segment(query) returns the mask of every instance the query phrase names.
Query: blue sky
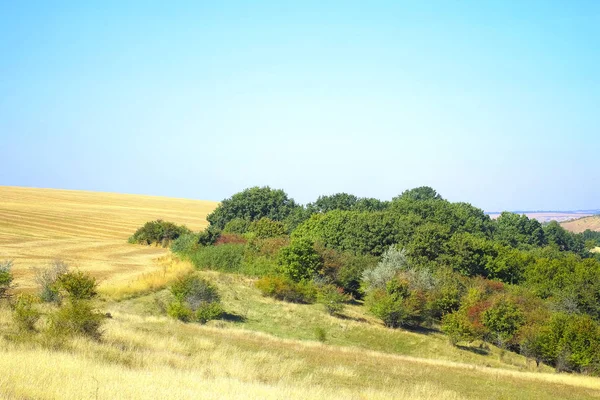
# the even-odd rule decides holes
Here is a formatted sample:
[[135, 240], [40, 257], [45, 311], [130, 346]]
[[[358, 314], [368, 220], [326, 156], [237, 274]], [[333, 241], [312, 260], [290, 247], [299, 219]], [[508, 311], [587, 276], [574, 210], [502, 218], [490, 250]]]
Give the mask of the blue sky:
[[219, 200], [249, 186], [266, 185], [283, 189], [300, 202], [310, 202], [319, 195], [339, 192], [388, 199], [414, 186], [430, 185], [451, 201], [467, 201], [486, 210], [600, 208], [600, 1], [544, 1], [336, 2], [332, 1], [194, 2], [107, 1], [97, 2], [14, 2], [0, 0], [0, 184], [135, 193]]

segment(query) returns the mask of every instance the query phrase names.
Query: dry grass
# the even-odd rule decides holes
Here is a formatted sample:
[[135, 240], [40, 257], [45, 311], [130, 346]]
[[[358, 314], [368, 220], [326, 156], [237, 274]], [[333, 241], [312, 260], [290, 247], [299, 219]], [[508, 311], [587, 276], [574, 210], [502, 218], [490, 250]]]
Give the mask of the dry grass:
[[[600, 380], [592, 377], [536, 373], [525, 373], [445, 361], [395, 355], [355, 348], [325, 345], [317, 342], [278, 339], [268, 335], [235, 328], [224, 328], [217, 322], [211, 326], [187, 325], [161, 317], [146, 317], [114, 311], [101, 343], [75, 338], [59, 350], [52, 350], [32, 343], [0, 341], [0, 398], [13, 399], [174, 399], [191, 398], [214, 399], [442, 399], [574, 399], [597, 398], [600, 392]], [[0, 311], [0, 327], [6, 328], [9, 324], [7, 311]]]
[[597, 247], [591, 250], [591, 251], [596, 253], [600, 253], [600, 247]]
[[123, 286], [139, 276], [162, 268], [155, 260], [168, 254], [168, 250], [156, 247], [145, 247], [126, 244], [126, 239], [143, 223], [160, 218], [185, 225], [196, 231], [208, 225], [205, 218], [218, 204], [211, 202], [146, 196], [30, 188], [0, 187], [0, 259], [11, 259], [15, 261], [14, 273], [19, 287], [26, 290], [32, 287], [32, 267], [42, 267], [55, 259], [63, 259], [75, 267], [91, 272], [105, 286]]
[[575, 233], [579, 233], [583, 232], [588, 229], [595, 231], [600, 231], [600, 215], [596, 215], [577, 219], [561, 223], [561, 226], [566, 229]]

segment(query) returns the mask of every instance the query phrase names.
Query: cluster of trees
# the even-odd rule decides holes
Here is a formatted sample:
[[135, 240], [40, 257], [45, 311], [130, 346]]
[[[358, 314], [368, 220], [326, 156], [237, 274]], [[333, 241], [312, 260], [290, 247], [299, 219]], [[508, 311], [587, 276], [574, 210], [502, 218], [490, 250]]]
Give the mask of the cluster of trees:
[[165, 247], [169, 246], [172, 241], [183, 235], [191, 233], [191, 231], [185, 226], [180, 226], [172, 222], [164, 221], [159, 219], [159, 220], [147, 222], [144, 226], [140, 227], [129, 239], [129, 243], [136, 244], [153, 245], [159, 245]]
[[[33, 336], [40, 334], [45, 336], [48, 340], [61, 340], [67, 336], [78, 335], [98, 340], [102, 336], [101, 325], [107, 316], [95, 310], [93, 301], [97, 295], [97, 281], [87, 273], [70, 270], [67, 264], [61, 261], [56, 261], [46, 268], [36, 271], [36, 281], [39, 285], [37, 294], [19, 294], [15, 296], [9, 291], [10, 287], [4, 286], [4, 294], [8, 300], [13, 312], [13, 319], [17, 330], [16, 335], [22, 338], [24, 335]], [[10, 272], [11, 262], [2, 262], [0, 266], [0, 278], [4, 275], [9, 277], [5, 280], [10, 284], [12, 277]], [[40, 307], [40, 303], [47, 303], [46, 307]], [[0, 280], [0, 290], [3, 287]], [[44, 323], [38, 322], [44, 319]]]
[[343, 193], [321, 197], [306, 206], [299, 205], [284, 192], [266, 187], [253, 187], [224, 200], [208, 218], [210, 225], [204, 232], [182, 233], [172, 244], [172, 251], [190, 259], [198, 268], [208, 268], [260, 277], [257, 286], [266, 295], [287, 301], [323, 303], [330, 314], [342, 313], [344, 302], [351, 298], [363, 301], [366, 307], [389, 327], [439, 327], [447, 333], [453, 343], [483, 340], [513, 350], [562, 369], [580, 371], [600, 372], [596, 340], [600, 315], [600, 257], [588, 251], [595, 234], [572, 234], [554, 222], [544, 225], [523, 215], [504, 213], [494, 221], [481, 210], [467, 203], [453, 203], [444, 199], [433, 189], [424, 187], [408, 190], [389, 201], [357, 197]]

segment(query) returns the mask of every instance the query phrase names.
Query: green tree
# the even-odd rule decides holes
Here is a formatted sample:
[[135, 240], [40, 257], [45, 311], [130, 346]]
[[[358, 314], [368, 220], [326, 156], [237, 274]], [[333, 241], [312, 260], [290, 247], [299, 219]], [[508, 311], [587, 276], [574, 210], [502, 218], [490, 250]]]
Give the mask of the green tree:
[[321, 256], [316, 250], [312, 241], [305, 239], [293, 239], [289, 246], [281, 248], [278, 258], [278, 263], [285, 275], [296, 282], [312, 279], [324, 264]]
[[241, 218], [250, 221], [254, 221], [266, 217], [276, 221], [284, 221], [295, 209], [299, 207], [283, 190], [276, 190], [269, 187], [252, 187], [235, 194], [230, 198], [223, 200], [221, 203], [207, 218], [212, 227], [222, 230], [230, 220]]
[[274, 221], [268, 218], [264, 217], [260, 219], [252, 222], [251, 222], [247, 230], [250, 233], [254, 234], [258, 238], [263, 239], [276, 237], [280, 236], [284, 236], [286, 233], [286, 228], [283, 222], [278, 221]]
[[13, 263], [12, 261], [5, 261], [0, 263], [0, 299], [7, 296], [9, 291], [12, 287], [13, 278], [11, 270]]
[[404, 200], [404, 199], [421, 201], [428, 200], [443, 200], [442, 196], [438, 193], [433, 188], [426, 186], [420, 187], [404, 191], [400, 196], [393, 199], [396, 200]]

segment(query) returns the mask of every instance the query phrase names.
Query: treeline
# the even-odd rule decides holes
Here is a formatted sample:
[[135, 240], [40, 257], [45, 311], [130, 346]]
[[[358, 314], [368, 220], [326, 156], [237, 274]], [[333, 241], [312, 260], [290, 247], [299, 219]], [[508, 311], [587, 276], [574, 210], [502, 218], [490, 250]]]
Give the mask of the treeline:
[[443, 199], [433, 188], [423, 187], [409, 190], [389, 201], [358, 197], [344, 193], [321, 197], [306, 206], [299, 205], [282, 190], [254, 187], [226, 198], [208, 218], [210, 225], [205, 231], [197, 233], [182, 232], [172, 243], [171, 250], [192, 261], [197, 267], [258, 276], [257, 287], [266, 295], [287, 301], [311, 303], [320, 302], [330, 314], [342, 314], [344, 303], [352, 297], [360, 301], [389, 327], [441, 327], [454, 344], [482, 340], [513, 350], [562, 370], [600, 373], [600, 256], [589, 252], [590, 234], [572, 234], [555, 222], [542, 226], [537, 220], [506, 212], [494, 221], [481, 210], [467, 203], [453, 203]]

